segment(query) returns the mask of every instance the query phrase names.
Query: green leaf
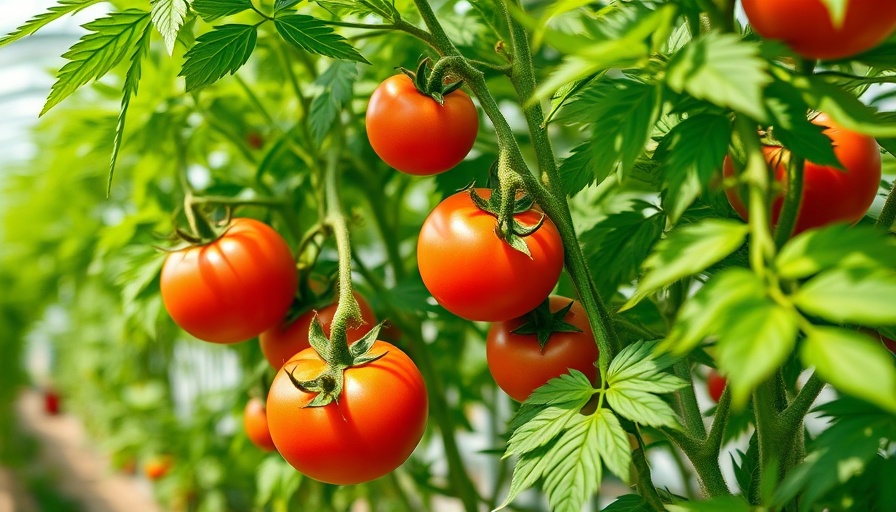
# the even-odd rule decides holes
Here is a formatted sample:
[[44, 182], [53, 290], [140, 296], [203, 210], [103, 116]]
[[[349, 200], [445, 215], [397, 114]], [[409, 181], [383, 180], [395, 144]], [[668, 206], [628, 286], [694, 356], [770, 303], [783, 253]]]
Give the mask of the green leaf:
[[721, 219], [707, 219], [700, 222], [682, 227], [672, 231], [666, 239], [657, 243], [653, 253], [644, 261], [645, 274], [639, 283], [635, 293], [619, 311], [623, 311], [632, 307], [650, 294], [683, 278], [700, 272], [729, 255], [742, 245], [749, 230], [747, 225], [740, 222]]
[[210, 22], [219, 18], [236, 14], [252, 9], [252, 5], [251, 0], [192, 0], [191, 5], [192, 9], [202, 17], [205, 21]]
[[644, 151], [660, 112], [661, 100], [661, 89], [655, 85], [624, 79], [595, 81], [579, 93], [559, 113], [557, 121], [593, 124], [593, 133], [588, 143], [590, 152], [588, 161], [582, 163], [590, 169], [595, 181], [600, 182], [617, 168], [623, 175], [632, 169], [637, 159]]
[[802, 360], [808, 366], [814, 366], [820, 377], [834, 386], [841, 392], [857, 397], [877, 405], [893, 413], [896, 412], [896, 368], [893, 364], [892, 357], [884, 347], [867, 336], [853, 331], [831, 327], [815, 327], [809, 332], [802, 349]]
[[793, 311], [782, 307], [766, 299], [762, 299], [738, 304], [723, 312], [719, 322], [717, 349], [717, 357], [721, 373], [727, 377], [732, 396], [732, 406], [739, 409], [744, 406], [752, 391], [761, 383], [770, 378], [789, 356], [795, 346], [799, 319]]
[[346, 39], [336, 33], [321, 20], [305, 15], [295, 14], [277, 15], [274, 21], [276, 29], [285, 40], [298, 49], [332, 58], [352, 60], [364, 63], [369, 63]]
[[173, 54], [174, 45], [181, 27], [184, 21], [187, 9], [187, 0], [153, 0], [151, 14], [153, 24], [163, 37], [169, 55]]
[[353, 87], [358, 75], [357, 65], [353, 62], [343, 61], [334, 61], [315, 81], [315, 84], [321, 87], [323, 92], [313, 99], [310, 109], [310, 117], [311, 131], [318, 143], [321, 143], [324, 137], [330, 129], [337, 117], [338, 113], [345, 104], [351, 100], [353, 92]]
[[720, 497], [709, 500], [699, 501], [679, 502], [674, 504], [666, 505], [667, 512], [717, 512], [721, 511], [730, 512], [751, 512], [751, 506], [742, 497], [734, 496], [727, 496], [725, 497]]
[[826, 82], [823, 77], [815, 77], [795, 76], [790, 78], [791, 83], [801, 91], [806, 102], [813, 109], [824, 112], [844, 128], [876, 137], [896, 137], [896, 121], [882, 115], [862, 102], [853, 94], [836, 85]]
[[546, 466], [546, 460], [545, 456], [550, 450], [556, 442], [552, 442], [550, 445], [544, 446], [521, 456], [514, 467], [509, 492], [507, 497], [501, 505], [495, 509], [497, 511], [505, 508], [523, 491], [533, 486], [543, 474]]
[[838, 323], [856, 323], [869, 326], [884, 326], [896, 324], [896, 272], [887, 269], [849, 268], [834, 268], [818, 275], [803, 285], [793, 297], [797, 306], [805, 312]]
[[84, 36], [62, 56], [69, 60], [59, 71], [57, 79], [40, 114], [41, 116], [80, 87], [92, 79], [99, 79], [128, 55], [132, 55], [150, 21], [150, 13], [133, 9], [122, 12], [116, 12], [82, 26], [91, 32]]
[[746, 114], [758, 121], [766, 120], [767, 116], [763, 106], [763, 88], [772, 81], [767, 69], [768, 62], [760, 56], [760, 49], [758, 44], [743, 41], [734, 34], [710, 33], [692, 41], [683, 47], [672, 59], [667, 70], [666, 82], [671, 89], [679, 93], [687, 93], [695, 98], [707, 101], [719, 106], [732, 109]]
[[142, 61], [149, 51], [151, 35], [151, 25], [145, 23], [142, 36], [136, 44], [130, 57], [130, 65], [126, 74], [122, 99], [113, 142], [113, 148], [107, 182], [107, 196], [111, 193], [112, 181], [123, 138], [126, 118], [131, 98], [137, 94], [142, 68]]
[[824, 127], [810, 122], [806, 114], [810, 108], [803, 99], [800, 91], [789, 83], [776, 79], [766, 90], [767, 105], [771, 113], [773, 125], [773, 136], [793, 153], [819, 165], [842, 167], [834, 152], [831, 139], [823, 133]]
[[691, 206], [713, 178], [727, 153], [731, 134], [731, 123], [727, 115], [706, 113], [689, 117], [672, 128], [660, 142], [654, 154], [654, 160], [661, 162], [661, 171], [666, 180], [666, 189], [663, 199], [664, 208], [672, 222], [676, 223], [687, 208]]
[[656, 352], [657, 342], [648, 342], [640, 341], [627, 346], [614, 358], [609, 367], [606, 375], [607, 383], [612, 386], [628, 380], [650, 380], [674, 364], [679, 358]]
[[616, 413], [629, 420], [640, 424], [658, 428], [663, 427], [680, 428], [680, 424], [674, 411], [670, 405], [654, 394], [638, 390], [611, 387], [606, 393], [606, 398]]
[[524, 403], [535, 405], [547, 405], [571, 402], [584, 404], [596, 392], [587, 377], [581, 372], [571, 368], [569, 372], [551, 380], [544, 385], [536, 389]]
[[641, 496], [636, 494], [628, 494], [619, 497], [600, 512], [653, 512], [653, 510]]
[[198, 37], [195, 45], [185, 55], [185, 61], [179, 75], [186, 78], [186, 90], [191, 91], [209, 85], [213, 83], [228, 73], [233, 74], [243, 65], [247, 62], [255, 47], [257, 36], [256, 26], [236, 24], [216, 26], [212, 31]]
[[515, 454], [520, 455], [527, 453], [547, 444], [559, 435], [574, 418], [580, 414], [580, 410], [584, 403], [580, 405], [572, 402], [567, 402], [562, 404], [550, 406], [541, 410], [532, 418], [514, 431], [509, 441], [504, 457], [508, 457]]
[[32, 34], [48, 24], [66, 15], [76, 13], [90, 6], [99, 2], [101, 0], [59, 0], [57, 4], [48, 8], [46, 11], [33, 17], [13, 31], [0, 39], [0, 47]]
[[849, 226], [845, 224], [836, 224], [822, 229], [806, 231], [791, 239], [780, 251], [775, 261], [776, 272], [782, 277], [790, 279], [799, 279], [811, 276], [823, 270], [836, 266], [843, 268], [878, 266], [896, 266], [896, 240], [881, 230], [868, 226]]
[[735, 311], [742, 304], [750, 304], [765, 297], [765, 288], [763, 282], [750, 270], [739, 268], [731, 268], [714, 275], [697, 293], [683, 304], [667, 338], [657, 348], [681, 355], [690, 352], [706, 337], [716, 334], [720, 328], [721, 320], [729, 311]]
[[545, 456], [546, 469], [543, 473], [545, 477], [544, 486], [552, 512], [580, 512], [583, 506], [597, 490], [602, 478], [602, 468], [598, 446], [598, 422], [595, 416], [589, 417], [579, 416], [579, 421], [565, 432]]
[[595, 412], [594, 422], [597, 434], [596, 445], [601, 458], [609, 470], [624, 482], [628, 483], [630, 478], [631, 452], [628, 435], [615, 415], [607, 409], [602, 408]]

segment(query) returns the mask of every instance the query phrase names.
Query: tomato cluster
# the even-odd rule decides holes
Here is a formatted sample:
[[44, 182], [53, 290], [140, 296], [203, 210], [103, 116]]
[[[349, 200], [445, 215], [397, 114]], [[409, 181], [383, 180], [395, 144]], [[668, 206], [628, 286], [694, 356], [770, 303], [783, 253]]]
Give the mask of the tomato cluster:
[[[804, 170], [802, 197], [793, 234], [838, 222], [856, 223], [863, 217], [873, 202], [879, 187], [881, 176], [881, 158], [878, 144], [873, 137], [848, 130], [837, 123], [825, 114], [819, 114], [811, 120], [814, 124], [825, 127], [824, 133], [832, 140], [835, 154], [844, 169], [816, 164], [810, 161], [805, 161]], [[783, 203], [783, 192], [786, 188], [789, 151], [779, 145], [769, 145], [762, 147], [767, 163], [773, 171], [781, 192], [772, 203], [771, 218], [773, 224], [777, 222]], [[748, 219], [748, 209], [736, 188], [728, 188], [725, 192], [732, 207], [743, 219]], [[730, 155], [724, 161], [723, 174], [726, 178], [734, 176], [736, 172]]]

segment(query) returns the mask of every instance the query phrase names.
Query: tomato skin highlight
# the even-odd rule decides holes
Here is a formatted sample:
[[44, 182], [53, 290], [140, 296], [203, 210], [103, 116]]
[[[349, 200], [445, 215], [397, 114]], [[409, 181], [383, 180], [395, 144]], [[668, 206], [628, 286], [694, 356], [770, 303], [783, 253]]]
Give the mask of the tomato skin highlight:
[[162, 298], [166, 309], [174, 321], [187, 332], [199, 339], [216, 343], [237, 343], [253, 338], [274, 325], [284, 317], [293, 300], [298, 284], [295, 262], [288, 244], [274, 229], [259, 221], [248, 218], [236, 218], [220, 238], [205, 245], [190, 247], [168, 254], [162, 268], [160, 284]]
[[247, 403], [244, 409], [243, 418], [243, 426], [249, 440], [257, 447], [265, 451], [271, 451], [276, 450], [269, 430], [265, 406], [265, 402], [258, 398], [252, 397]]
[[[492, 323], [487, 334], [486, 352], [489, 369], [495, 381], [502, 390], [516, 401], [523, 402], [536, 389], [554, 378], [567, 373], [569, 369], [575, 369], [585, 374], [594, 385], [598, 379], [598, 372], [595, 364], [600, 354], [585, 311], [579, 302], [575, 301], [563, 320], [582, 330], [582, 332], [556, 332], [551, 335], [542, 352], [536, 335], [513, 334], [512, 331], [523, 325], [524, 318]], [[572, 299], [560, 296], [550, 296], [550, 311], [555, 312], [566, 306]]]
[[714, 402], [718, 403], [722, 395], [727, 384], [727, 379], [721, 375], [717, 370], [713, 369], [709, 372], [706, 381], [708, 394]]
[[270, 432], [278, 451], [292, 466], [305, 475], [318, 481], [341, 485], [357, 484], [381, 477], [396, 469], [411, 455], [424, 433], [428, 415], [428, 397], [424, 381], [418, 369], [403, 351], [385, 341], [376, 341], [368, 354], [375, 356], [387, 352], [381, 359], [348, 369], [344, 372], [344, 387], [338, 401], [319, 407], [304, 407], [317, 395], [296, 389], [286, 372], [293, 371], [296, 380], [309, 380], [319, 376], [325, 368], [325, 363], [312, 348], [299, 352], [279, 370], [273, 381], [267, 400], [267, 410]]
[[443, 105], [418, 91], [409, 77], [402, 73], [388, 78], [380, 84], [371, 96], [366, 114], [366, 131], [371, 145], [378, 156], [390, 166], [402, 172], [413, 175], [434, 175], [448, 170], [460, 163], [469, 152], [475, 142], [479, 123], [477, 110], [469, 96], [461, 90], [456, 90], [445, 96]]
[[878, 46], [896, 29], [896, 2], [876, 0], [848, 0], [843, 26], [835, 27], [823, 0], [742, 0], [743, 8], [754, 31], [765, 38], [783, 41], [797, 53], [810, 59], [836, 59], [849, 57]]
[[[496, 217], [478, 208], [473, 202], [468, 191], [463, 191], [446, 198], [429, 214], [420, 230], [417, 248], [418, 268], [425, 285], [439, 304], [452, 313], [467, 320], [497, 322], [519, 317], [535, 308], [550, 294], [558, 280], [563, 266], [564, 250], [558, 230], [551, 220], [546, 217], [542, 226], [533, 234], [524, 238], [531, 253], [530, 257], [514, 249], [494, 233], [497, 223]], [[513, 217], [525, 225], [535, 225], [541, 217], [541, 212], [530, 210]], [[480, 196], [487, 199], [492, 193], [487, 189], [476, 189]]]
[[[881, 158], [878, 144], [874, 138], [845, 129], [824, 114], [819, 114], [812, 122], [818, 125], [827, 127], [824, 132], [833, 142], [835, 154], [843, 165], [845, 170], [815, 164], [807, 160], [804, 166], [804, 173], [802, 199], [793, 233], [795, 235], [808, 229], [820, 227], [839, 222], [855, 223], [863, 218], [877, 194], [881, 177]], [[782, 187], [786, 187], [787, 177], [786, 165], [781, 161], [787, 159], [787, 151], [779, 146], [764, 146], [763, 150], [768, 166], [775, 166], [775, 179]], [[725, 192], [730, 204], [743, 219], [748, 220], [748, 211], [736, 188], [727, 188]], [[772, 203], [771, 218], [772, 224], [776, 224], [782, 207], [784, 198], [782, 193]], [[726, 178], [734, 176], [736, 172], [730, 156], [726, 156], [723, 166], [723, 174]]]
[[[308, 339], [309, 329], [315, 314], [313, 310], [303, 314], [288, 324], [282, 322], [259, 335], [259, 343], [264, 356], [275, 370], [279, 370], [292, 356], [311, 346]], [[358, 303], [364, 324], [349, 325], [346, 331], [347, 340], [350, 344], [362, 338], [377, 323], [377, 319], [368, 302], [359, 293], [353, 293]], [[329, 338], [332, 320], [336, 311], [337, 303], [335, 302], [317, 311], [318, 318], [325, 334]]]

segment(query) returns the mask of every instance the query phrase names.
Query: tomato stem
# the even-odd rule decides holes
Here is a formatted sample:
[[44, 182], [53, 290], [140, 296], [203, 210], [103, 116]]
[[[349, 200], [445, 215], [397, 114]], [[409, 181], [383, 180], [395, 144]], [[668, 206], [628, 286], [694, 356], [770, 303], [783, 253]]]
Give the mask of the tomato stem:
[[893, 227], [894, 222], [896, 222], [896, 186], [895, 184], [889, 193], [883, 208], [877, 220], [875, 225], [880, 228], [890, 231]]
[[775, 244], [777, 248], [781, 248], [789, 240], [796, 224], [799, 210], [801, 204], [803, 187], [805, 162], [803, 158], [791, 153], [789, 162], [787, 166], [787, 183], [786, 192], [778, 220], [775, 233]]

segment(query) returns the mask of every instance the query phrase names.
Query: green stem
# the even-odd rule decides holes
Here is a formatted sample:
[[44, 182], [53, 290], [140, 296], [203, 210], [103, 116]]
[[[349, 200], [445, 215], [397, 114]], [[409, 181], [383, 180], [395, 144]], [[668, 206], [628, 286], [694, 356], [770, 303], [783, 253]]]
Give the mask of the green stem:
[[223, 196], [192, 196], [189, 201], [193, 205], [205, 204], [229, 206], [262, 206], [279, 207], [287, 203], [284, 199], [260, 197], [248, 199], [238, 198]]
[[696, 395], [694, 389], [692, 373], [688, 362], [686, 359], [677, 363], [673, 366], [673, 370], [676, 376], [686, 381], [689, 384], [676, 392], [679, 407], [683, 413], [685, 425], [692, 436], [698, 438], [706, 438], [706, 433], [703, 418], [696, 399]]
[[721, 448], [730, 413], [731, 397], [730, 389], [726, 386], [716, 408], [711, 428], [704, 444], [705, 449], [715, 453], [717, 458]]
[[650, 469], [642, 446], [632, 451], [632, 458], [635, 469], [638, 475], [637, 487], [640, 494], [645, 500], [652, 510], [660, 512], [666, 509], [652, 481]]
[[888, 195], [883, 208], [877, 220], [875, 225], [880, 228], [884, 229], [888, 231], [893, 227], [894, 222], [896, 222], [896, 182]]
[[790, 238], [796, 223], [802, 197], [805, 160], [792, 153], [791, 158], [787, 168], [787, 188], [783, 204], [776, 227], [775, 236], [775, 246], [780, 249]]
[[[784, 454], [779, 443], [781, 436], [777, 412], [774, 407], [775, 393], [773, 381], [768, 380], [757, 387], [753, 394], [753, 401], [759, 458], [759, 482], [764, 483], [768, 481], [767, 471], [775, 470], [775, 482], [777, 482], [777, 477]], [[751, 496], [751, 502], [761, 502], [761, 496]]]
[[234, 78], [250, 101], [263, 116], [270, 126], [276, 126], [276, 123], [273, 117], [270, 113], [264, 106], [258, 97], [245, 81], [237, 74], [233, 74]]
[[737, 116], [737, 132], [743, 144], [747, 159], [743, 175], [749, 185], [749, 223], [751, 238], [749, 259], [752, 269], [762, 278], [766, 278], [766, 262], [773, 259], [775, 251], [775, 246], [770, 232], [769, 223], [768, 201], [769, 173], [755, 123], [744, 116]]
[[683, 431], [672, 429], [661, 429], [661, 431], [681, 449], [692, 463], [697, 474], [701, 488], [706, 496], [711, 497], [723, 496], [731, 494], [722, 474], [718, 461], [719, 450], [707, 449], [706, 443], [702, 440], [695, 439]]
[[826, 384], [819, 378], [816, 373], [813, 373], [802, 388], [793, 401], [780, 415], [780, 430], [785, 439], [789, 439], [797, 431], [801, 428], [805, 417], [811, 407]]

